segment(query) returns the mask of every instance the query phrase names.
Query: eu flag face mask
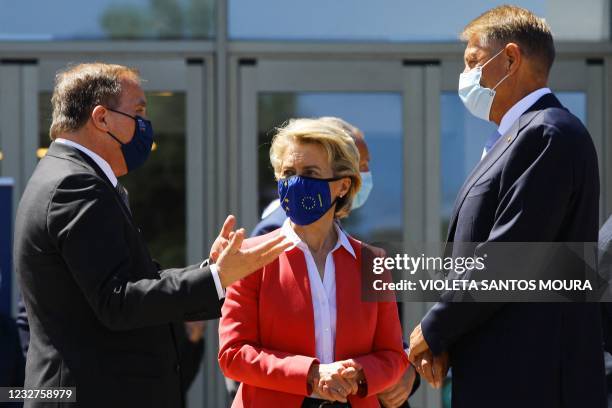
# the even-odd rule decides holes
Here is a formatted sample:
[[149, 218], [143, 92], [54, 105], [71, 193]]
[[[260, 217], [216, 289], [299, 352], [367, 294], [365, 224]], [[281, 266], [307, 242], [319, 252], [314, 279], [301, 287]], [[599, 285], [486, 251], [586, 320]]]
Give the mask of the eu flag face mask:
[[506, 79], [509, 77], [509, 74], [503, 77], [492, 89], [483, 87], [480, 85], [482, 74], [482, 68], [502, 53], [505, 50], [503, 49], [488, 60], [485, 64], [478, 66], [467, 72], [460, 74], [458, 90], [458, 94], [466, 108], [475, 116], [484, 120], [489, 121], [491, 107], [496, 93], [495, 89]]
[[319, 219], [336, 203], [337, 199], [332, 201], [329, 182], [338, 180], [344, 177], [324, 179], [318, 179], [296, 175], [278, 180], [278, 191], [281, 205], [288, 217], [297, 225], [308, 225], [313, 223]]
[[135, 121], [135, 128], [133, 138], [127, 143], [123, 143], [115, 136], [110, 132], [106, 132], [121, 145], [121, 149], [129, 172], [130, 172], [143, 165], [148, 158], [150, 154], [154, 138], [152, 125], [150, 121], [138, 116], [133, 116], [123, 112], [108, 108], [107, 109], [131, 118]]

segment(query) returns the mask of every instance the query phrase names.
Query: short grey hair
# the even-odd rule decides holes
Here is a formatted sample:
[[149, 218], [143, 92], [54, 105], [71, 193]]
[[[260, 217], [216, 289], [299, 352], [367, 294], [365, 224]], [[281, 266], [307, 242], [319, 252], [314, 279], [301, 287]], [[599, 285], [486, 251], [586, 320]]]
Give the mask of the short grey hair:
[[536, 63], [543, 74], [547, 77], [549, 73], [555, 58], [555, 48], [551, 30], [545, 19], [538, 17], [529, 10], [515, 6], [503, 5], [487, 11], [472, 21], [466, 26], [461, 34], [461, 39], [468, 42], [474, 35], [478, 35], [482, 46], [500, 47], [511, 42], [518, 44], [525, 56]]

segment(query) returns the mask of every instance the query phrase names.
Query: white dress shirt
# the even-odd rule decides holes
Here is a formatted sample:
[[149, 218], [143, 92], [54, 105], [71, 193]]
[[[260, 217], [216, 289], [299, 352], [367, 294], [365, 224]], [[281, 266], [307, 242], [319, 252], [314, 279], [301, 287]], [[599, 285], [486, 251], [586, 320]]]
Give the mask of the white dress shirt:
[[507, 111], [502, 118], [497, 131], [503, 136], [521, 116], [524, 113], [540, 99], [544, 95], [552, 93], [549, 88], [541, 88], [532, 92], [520, 100]]
[[336, 324], [337, 320], [335, 266], [333, 253], [343, 246], [356, 260], [356, 255], [346, 235], [335, 222], [334, 226], [339, 240], [327, 256], [325, 264], [324, 275], [322, 281], [314, 259], [308, 247], [293, 230], [288, 218], [281, 227], [281, 234], [287, 237], [294, 245], [286, 250], [287, 252], [297, 246], [303, 253], [305, 257], [310, 285], [314, 316], [316, 356], [322, 365], [335, 362], [335, 352]]
[[117, 178], [112, 170], [110, 165], [104, 159], [94, 152], [79, 144], [73, 141], [61, 138], [56, 138], [54, 142], [70, 146], [82, 152], [92, 159], [104, 173], [113, 186], [113, 187], [117, 187], [118, 182]]
[[[54, 142], [70, 146], [80, 151], [90, 157], [103, 172], [114, 187], [117, 188], [118, 181], [110, 165], [104, 159], [94, 152], [79, 144], [73, 141], [61, 138], [56, 138]], [[218, 272], [217, 266], [211, 263], [210, 269], [219, 299], [223, 299], [225, 296], [225, 292], [221, 284]], [[208, 261], [206, 261], [200, 266], [202, 267]]]
[[[543, 96], [553, 92], [548, 88], [541, 88], [532, 92], [520, 100], [505, 113], [501, 120], [498, 128], [498, 132], [502, 137], [506, 134], [523, 113], [524, 113], [532, 106]], [[486, 154], [486, 150], [483, 150], [483, 159]]]

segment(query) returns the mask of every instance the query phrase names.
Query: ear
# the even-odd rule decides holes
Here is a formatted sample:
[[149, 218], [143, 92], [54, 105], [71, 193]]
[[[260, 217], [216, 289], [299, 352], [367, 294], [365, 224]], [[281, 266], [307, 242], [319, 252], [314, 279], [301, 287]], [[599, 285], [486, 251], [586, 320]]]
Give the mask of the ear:
[[349, 192], [352, 181], [350, 177], [345, 177], [338, 181], [341, 181], [340, 190], [338, 196], [340, 197], [344, 197]]
[[508, 43], [505, 48], [505, 54], [508, 60], [508, 74], [512, 75], [516, 73], [522, 63], [522, 53], [519, 45], [515, 43]]
[[108, 110], [104, 107], [98, 104], [93, 110], [90, 117], [93, 124], [97, 129], [105, 133], [109, 130], [108, 126], [107, 119]]

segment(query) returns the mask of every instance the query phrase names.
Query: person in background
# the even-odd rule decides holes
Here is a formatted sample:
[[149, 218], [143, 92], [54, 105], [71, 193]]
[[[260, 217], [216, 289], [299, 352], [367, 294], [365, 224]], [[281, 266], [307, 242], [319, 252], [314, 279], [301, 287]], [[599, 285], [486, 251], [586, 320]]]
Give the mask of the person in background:
[[365, 244], [355, 240], [339, 227], [336, 221], [349, 215], [353, 200], [360, 188], [359, 155], [355, 142], [344, 130], [328, 121], [313, 119], [295, 119], [279, 130], [272, 142], [270, 157], [277, 181], [282, 207], [289, 217], [279, 229], [263, 236], [246, 240], [247, 247], [274, 236], [281, 235], [294, 244], [277, 259], [251, 276], [228, 287], [219, 328], [220, 347], [219, 362], [225, 375], [242, 383], [232, 406], [236, 408], [245, 407], [365, 407], [380, 406], [376, 395], [398, 382], [408, 366], [402, 343], [400, 322], [395, 302], [364, 302], [361, 298], [360, 278], [362, 258], [367, 256], [369, 249]]

